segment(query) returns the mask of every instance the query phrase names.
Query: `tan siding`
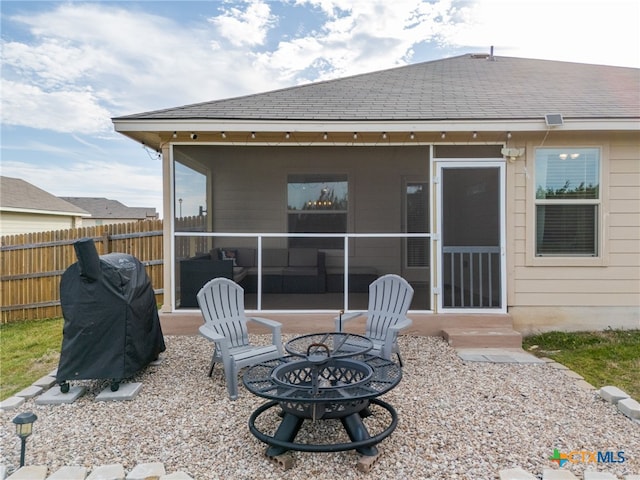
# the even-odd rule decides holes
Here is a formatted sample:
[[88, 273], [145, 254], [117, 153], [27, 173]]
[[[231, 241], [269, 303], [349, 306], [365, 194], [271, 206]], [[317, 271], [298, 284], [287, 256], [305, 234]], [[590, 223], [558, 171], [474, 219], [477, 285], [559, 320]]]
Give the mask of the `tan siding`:
[[28, 213], [6, 212], [0, 212], [0, 229], [2, 235], [8, 235], [29, 233], [72, 228], [74, 225], [74, 217], [61, 215], [32, 214]]
[[[512, 239], [508, 270], [512, 276], [509, 282], [508, 302], [513, 311], [525, 318], [525, 314], [521, 307], [558, 307], [562, 306], [627, 308], [640, 306], [640, 145], [635, 134], [616, 134], [616, 141], [609, 144], [605, 136], [599, 133], [583, 138], [574, 135], [563, 138], [559, 133], [556, 145], [594, 145], [594, 141], [601, 141], [603, 155], [602, 214], [604, 225], [604, 238], [600, 238], [606, 248], [602, 264], [597, 266], [565, 266], [560, 258], [555, 266], [553, 259], [544, 259], [547, 264], [543, 266], [528, 265], [533, 257], [533, 246], [531, 240], [534, 234], [533, 201], [533, 174], [535, 170], [533, 159], [536, 143], [527, 144], [527, 161], [508, 165], [518, 172], [511, 187], [507, 189], [507, 200], [513, 208], [509, 226], [514, 230], [508, 233]], [[527, 188], [521, 188], [521, 181], [527, 173], [532, 178], [527, 178]], [[631, 319], [628, 323], [638, 322], [637, 308], [626, 312], [635, 312], [635, 320]], [[547, 142], [544, 146], [553, 147], [554, 142]]]

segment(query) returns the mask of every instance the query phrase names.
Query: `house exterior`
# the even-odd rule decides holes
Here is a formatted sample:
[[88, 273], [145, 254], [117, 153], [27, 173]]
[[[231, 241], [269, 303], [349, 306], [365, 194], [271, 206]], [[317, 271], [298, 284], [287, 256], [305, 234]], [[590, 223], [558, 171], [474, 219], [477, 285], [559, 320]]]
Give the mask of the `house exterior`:
[[64, 200], [90, 213], [91, 217], [82, 222], [84, 226], [95, 226], [135, 222], [153, 219], [157, 219], [158, 215], [155, 208], [137, 207], [129, 207], [118, 201], [100, 197], [59, 197]]
[[21, 234], [83, 227], [83, 220], [90, 216], [88, 212], [21, 179], [1, 176], [0, 181], [0, 235], [6, 235]]
[[395, 272], [408, 280], [416, 290], [410, 312], [415, 323], [446, 322], [458, 315], [472, 315], [479, 324], [494, 315], [508, 315], [520, 332], [640, 327], [640, 69], [483, 55], [467, 55], [253, 95], [113, 118], [115, 130], [163, 154], [164, 210], [173, 221], [165, 222], [165, 314], [195, 311], [193, 295], [201, 283], [214, 276], [229, 276], [245, 286], [247, 309], [296, 316], [366, 307], [366, 286], [374, 277]]

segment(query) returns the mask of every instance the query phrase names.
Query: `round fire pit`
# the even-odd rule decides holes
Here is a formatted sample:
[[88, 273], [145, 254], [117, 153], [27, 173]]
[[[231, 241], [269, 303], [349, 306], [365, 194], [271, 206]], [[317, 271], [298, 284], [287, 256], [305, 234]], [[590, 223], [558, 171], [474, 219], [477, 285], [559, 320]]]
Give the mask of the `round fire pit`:
[[[337, 358], [333, 358], [331, 345], [341, 344], [347, 334], [325, 334], [331, 340], [325, 345], [306, 338], [303, 343], [307, 343], [305, 354], [292, 355], [265, 362], [249, 368], [242, 378], [247, 390], [270, 401], [257, 408], [249, 420], [249, 429], [255, 437], [269, 445], [265, 454], [275, 460], [289, 450], [313, 452], [334, 452], [354, 449], [371, 461], [359, 462], [358, 469], [365, 470], [378, 457], [378, 451], [375, 445], [391, 434], [397, 425], [397, 413], [391, 405], [377, 398], [397, 385], [402, 378], [401, 368], [396, 363], [376, 356], [357, 352], [353, 355], [341, 350]], [[334, 443], [311, 444], [295, 442], [295, 437], [305, 420], [323, 420], [339, 418], [349, 437], [350, 442]], [[390, 422], [381, 433], [371, 437], [361, 419], [371, 415], [369, 408], [370, 403], [380, 406], [390, 415]], [[258, 417], [270, 409], [280, 406], [282, 420], [273, 436], [258, 430], [255, 424]], [[360, 344], [360, 352], [369, 350], [365, 342]], [[287, 350], [291, 353], [291, 344]]]

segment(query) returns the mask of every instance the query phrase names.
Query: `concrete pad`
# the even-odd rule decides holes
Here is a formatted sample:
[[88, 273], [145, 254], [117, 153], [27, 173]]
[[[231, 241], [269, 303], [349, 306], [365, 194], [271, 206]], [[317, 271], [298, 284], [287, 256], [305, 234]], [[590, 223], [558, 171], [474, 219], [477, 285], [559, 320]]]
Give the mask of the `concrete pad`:
[[126, 476], [126, 480], [143, 480], [158, 479], [166, 474], [165, 468], [163, 463], [155, 462], [157, 463], [144, 463], [136, 465], [132, 471]]
[[96, 397], [96, 401], [123, 401], [132, 400], [139, 392], [142, 387], [142, 383], [136, 382], [131, 383], [120, 383], [118, 391], [112, 392], [110, 386], [102, 390]]
[[623, 399], [629, 398], [628, 394], [620, 389], [614, 386], [605, 386], [600, 389], [599, 393], [600, 397], [609, 402], [614, 404]]
[[562, 370], [563, 373], [570, 378], [572, 378], [578, 380], [582, 380], [585, 378], [583, 377], [577, 373], [571, 370]]
[[640, 420], [640, 403], [632, 398], [625, 398], [627, 399], [620, 400], [617, 404], [618, 410], [627, 416], [633, 419]]
[[86, 480], [125, 480], [125, 476], [124, 467], [120, 464], [112, 464], [108, 465], [105, 465], [94, 468]]
[[547, 363], [550, 368], [553, 368], [559, 370], [569, 370], [569, 368], [564, 365], [557, 362], [549, 362]]
[[32, 385], [15, 394], [15, 396], [26, 398], [32, 398], [42, 393], [43, 389], [42, 387]]
[[64, 466], [59, 469], [46, 479], [49, 480], [85, 480], [87, 473], [87, 468], [80, 466]]
[[0, 410], [7, 411], [15, 409], [21, 406], [25, 402], [25, 398], [22, 397], [12, 396], [0, 402]]
[[519, 363], [544, 364], [544, 361], [528, 353], [521, 349], [513, 348], [456, 348], [457, 355], [464, 361], [475, 362], [504, 363]]
[[43, 388], [44, 389], [48, 389], [52, 387], [56, 382], [56, 378], [53, 376], [47, 375], [43, 377], [42, 377], [32, 384], [35, 386], [38, 386]]
[[7, 478], [7, 480], [45, 480], [46, 478], [48, 469], [47, 466], [23, 466]]
[[599, 472], [588, 470], [584, 472], [584, 480], [618, 480], [618, 477], [610, 473], [606, 472]]
[[34, 400], [37, 405], [60, 404], [65, 404], [72, 403], [84, 394], [87, 388], [83, 386], [71, 386], [68, 393], [61, 393], [59, 385], [50, 389]]
[[579, 479], [568, 470], [558, 470], [545, 468], [543, 471], [543, 475], [542, 480], [577, 480]]
[[593, 385], [589, 383], [584, 380], [578, 380], [576, 383], [577, 385], [583, 389], [588, 391], [592, 391], [596, 389]]
[[499, 473], [500, 480], [537, 480], [537, 477], [527, 472], [520, 468], [516, 468], [512, 469], [502, 470]]
[[7, 467], [4, 465], [0, 465], [0, 480], [5, 480], [5, 479], [7, 475]]
[[192, 477], [187, 474], [183, 472], [177, 472], [170, 474], [161, 476], [159, 480], [194, 480]]
[[640, 480], [640, 474], [638, 475], [633, 474], [631, 475], [626, 475], [622, 478], [625, 480]]
[[163, 359], [160, 355], [157, 359], [149, 363], [149, 366], [159, 366], [163, 363]]

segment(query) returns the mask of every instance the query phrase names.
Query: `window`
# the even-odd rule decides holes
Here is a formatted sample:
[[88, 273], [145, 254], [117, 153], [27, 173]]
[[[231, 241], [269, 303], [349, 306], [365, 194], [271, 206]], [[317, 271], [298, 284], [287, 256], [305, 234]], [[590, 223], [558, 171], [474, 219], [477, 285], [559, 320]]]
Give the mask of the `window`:
[[[347, 225], [348, 193], [348, 183], [346, 175], [321, 174], [297, 174], [288, 176], [288, 233], [346, 233]], [[330, 248], [342, 249], [344, 244], [342, 238], [294, 238], [289, 239], [289, 247]]]
[[[406, 233], [427, 233], [429, 229], [428, 196], [428, 182], [407, 182], [405, 192], [405, 226]], [[430, 242], [429, 238], [407, 238], [405, 243], [406, 247], [406, 267], [425, 267], [429, 266], [429, 246]]]
[[536, 256], [584, 256], [593, 257], [598, 256], [598, 219], [600, 204], [600, 150], [595, 148], [541, 148], [536, 150], [535, 167], [536, 209]]

